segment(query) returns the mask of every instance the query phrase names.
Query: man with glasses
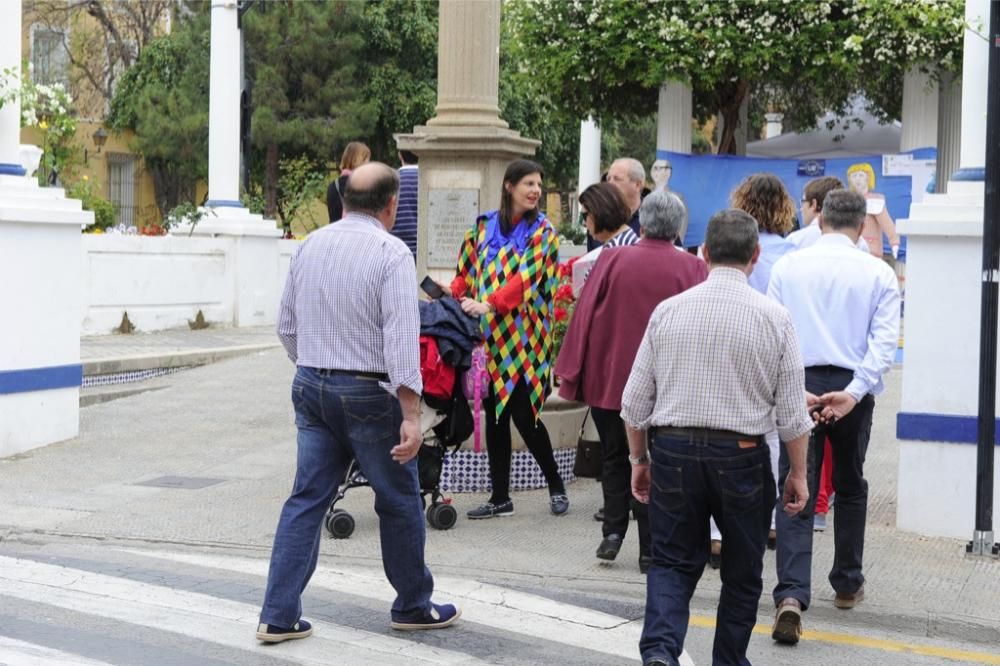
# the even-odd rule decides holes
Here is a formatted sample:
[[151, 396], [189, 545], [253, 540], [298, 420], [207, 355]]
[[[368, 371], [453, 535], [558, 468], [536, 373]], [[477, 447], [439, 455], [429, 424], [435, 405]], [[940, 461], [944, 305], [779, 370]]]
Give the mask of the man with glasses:
[[[828, 193], [837, 189], [844, 189], [844, 183], [834, 176], [826, 176], [809, 181], [804, 188], [800, 204], [800, 211], [802, 218], [802, 228], [788, 235], [787, 240], [794, 244], [797, 249], [803, 249], [814, 244], [822, 236], [821, 225], [823, 204]], [[866, 252], [870, 251], [864, 238], [859, 238], [856, 246]]]

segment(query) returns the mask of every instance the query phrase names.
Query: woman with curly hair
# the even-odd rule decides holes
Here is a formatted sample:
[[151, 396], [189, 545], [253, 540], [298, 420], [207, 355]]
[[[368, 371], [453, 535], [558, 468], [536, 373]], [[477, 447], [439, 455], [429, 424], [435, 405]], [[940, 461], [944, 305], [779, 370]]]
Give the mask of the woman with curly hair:
[[735, 189], [731, 196], [731, 206], [750, 214], [758, 222], [760, 256], [749, 278], [749, 285], [761, 293], [766, 294], [771, 271], [774, 264], [781, 256], [795, 249], [795, 245], [783, 237], [794, 229], [796, 209], [794, 201], [790, 196], [781, 180], [775, 175], [768, 173], [757, 173], [748, 177]]

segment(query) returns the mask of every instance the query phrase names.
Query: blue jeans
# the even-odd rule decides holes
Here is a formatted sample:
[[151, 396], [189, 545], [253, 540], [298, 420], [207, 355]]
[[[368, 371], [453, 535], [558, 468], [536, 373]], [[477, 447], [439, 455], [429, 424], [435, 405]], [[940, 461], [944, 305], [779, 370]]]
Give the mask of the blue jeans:
[[678, 659], [684, 644], [689, 618], [689, 602], [709, 556], [709, 516], [714, 517], [723, 537], [721, 573], [722, 584], [713, 651], [713, 664], [748, 665], [746, 652], [756, 617], [762, 586], [763, 557], [776, 493], [769, 460], [769, 450], [762, 437], [753, 443], [735, 438], [684, 436], [654, 433], [650, 440], [651, 476], [649, 514], [653, 562], [648, 574], [645, 622], [640, 644], [643, 659], [659, 658]]
[[331, 374], [300, 366], [291, 387], [297, 430], [297, 469], [292, 493], [282, 508], [274, 542], [260, 622], [281, 627], [292, 627], [302, 616], [301, 596], [317, 565], [323, 520], [338, 485], [342, 482], [352, 458], [356, 458], [375, 493], [375, 508], [379, 521], [384, 570], [397, 595], [392, 607], [392, 619], [399, 621], [422, 617], [429, 609], [434, 580], [424, 563], [425, 527], [415, 458], [402, 466], [391, 458], [390, 451], [398, 442], [402, 416], [398, 400], [381, 388], [375, 379]]

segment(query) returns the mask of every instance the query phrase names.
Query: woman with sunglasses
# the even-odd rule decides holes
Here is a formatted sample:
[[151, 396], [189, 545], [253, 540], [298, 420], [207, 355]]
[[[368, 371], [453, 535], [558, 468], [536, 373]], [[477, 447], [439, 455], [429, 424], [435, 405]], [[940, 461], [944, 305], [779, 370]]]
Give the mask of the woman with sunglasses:
[[570, 504], [558, 469], [548, 431], [539, 417], [549, 386], [553, 300], [557, 281], [558, 237], [550, 221], [537, 209], [542, 192], [543, 171], [539, 164], [524, 159], [512, 162], [504, 174], [500, 208], [480, 216], [464, 239], [458, 263], [458, 274], [451, 286], [452, 295], [460, 300], [464, 313], [479, 317], [485, 338], [489, 386], [484, 405], [492, 496], [487, 502], [466, 514], [471, 520], [513, 515], [513, 504], [510, 495], [512, 454], [511, 425], [512, 419], [527, 447], [541, 469], [549, 489], [551, 512], [555, 515], [565, 514]]

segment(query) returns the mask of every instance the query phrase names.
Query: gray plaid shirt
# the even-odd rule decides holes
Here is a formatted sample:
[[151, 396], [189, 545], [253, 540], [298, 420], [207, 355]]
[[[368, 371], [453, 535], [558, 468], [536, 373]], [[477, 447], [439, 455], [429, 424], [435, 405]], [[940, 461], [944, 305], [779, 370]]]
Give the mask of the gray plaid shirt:
[[730, 430], [750, 435], [762, 435], [776, 426], [782, 441], [790, 441], [812, 430], [813, 423], [806, 408], [803, 365], [792, 320], [786, 308], [750, 288], [745, 275], [736, 268], [718, 267], [711, 270], [707, 281], [661, 303], [652, 314], [623, 394], [621, 417], [630, 427], [641, 430], [661, 426]]
[[394, 395], [400, 385], [419, 393], [423, 392], [419, 364], [419, 316], [416, 279], [412, 256], [405, 243], [389, 234], [376, 218], [352, 212], [339, 221], [310, 234], [293, 256], [280, 307], [277, 333], [290, 358], [297, 366], [382, 373], [389, 375], [389, 383], [382, 385]]

